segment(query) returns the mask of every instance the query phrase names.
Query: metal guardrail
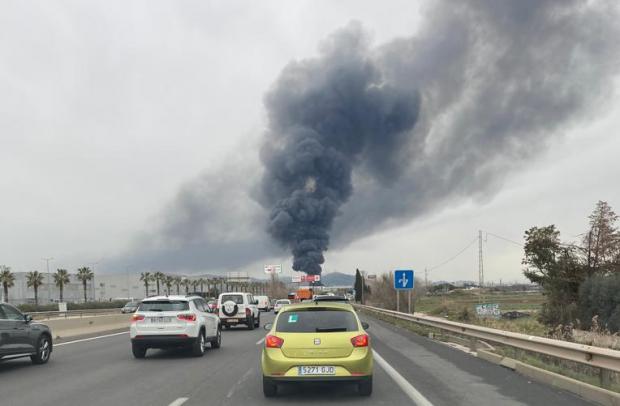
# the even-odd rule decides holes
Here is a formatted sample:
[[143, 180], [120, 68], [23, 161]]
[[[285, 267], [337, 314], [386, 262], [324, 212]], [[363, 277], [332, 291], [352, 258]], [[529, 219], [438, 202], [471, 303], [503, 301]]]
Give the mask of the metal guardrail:
[[69, 310], [65, 312], [55, 311], [30, 312], [26, 312], [26, 314], [31, 315], [34, 320], [47, 320], [53, 318], [57, 318], [82, 317], [99, 315], [112, 314], [121, 314], [121, 308], [114, 308], [112, 309], [95, 309], [73, 310]]
[[452, 332], [475, 339], [485, 340], [561, 359], [568, 360], [599, 368], [605, 374], [604, 370], [620, 372], [620, 351], [541, 337], [494, 329], [475, 325], [454, 322], [435, 317], [417, 314], [409, 314], [370, 306], [355, 304], [355, 307], [404, 320], [411, 321], [422, 325]]

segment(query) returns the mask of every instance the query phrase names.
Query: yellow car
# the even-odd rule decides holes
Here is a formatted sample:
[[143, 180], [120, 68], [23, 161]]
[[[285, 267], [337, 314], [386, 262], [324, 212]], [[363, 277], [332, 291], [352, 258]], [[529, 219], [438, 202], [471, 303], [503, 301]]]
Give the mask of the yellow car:
[[266, 398], [277, 395], [277, 383], [282, 382], [325, 381], [357, 381], [360, 395], [370, 396], [372, 391], [373, 357], [370, 345], [370, 338], [365, 330], [369, 325], [361, 322], [351, 305], [332, 301], [316, 301], [284, 306], [273, 323], [268, 323], [263, 327], [270, 332], [266, 335], [262, 355], [263, 391]]

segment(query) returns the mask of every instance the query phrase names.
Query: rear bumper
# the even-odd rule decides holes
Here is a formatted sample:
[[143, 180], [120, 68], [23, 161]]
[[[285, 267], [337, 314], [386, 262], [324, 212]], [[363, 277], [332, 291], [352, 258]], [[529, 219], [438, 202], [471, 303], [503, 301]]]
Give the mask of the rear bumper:
[[148, 347], [157, 348], [163, 348], [176, 347], [189, 346], [194, 342], [196, 338], [185, 335], [139, 335], [131, 339], [132, 344], [136, 344]]
[[[270, 348], [263, 348], [261, 360], [261, 364], [263, 375], [268, 378], [272, 378], [281, 381], [324, 381], [347, 380], [362, 380], [372, 376], [373, 368], [373, 361], [372, 350], [368, 347], [363, 348], [355, 348], [350, 356], [341, 358], [291, 358], [285, 357], [280, 349]], [[298, 375], [298, 366], [336, 366], [336, 375], [308, 376], [302, 376]]]
[[357, 382], [369, 380], [372, 378], [372, 375], [368, 375], [366, 376], [349, 376], [345, 377], [337, 376], [323, 376], [301, 377], [289, 377], [269, 376], [265, 376], [265, 378], [275, 382]]
[[[239, 325], [248, 325], [248, 319], [244, 317], [245, 318], [240, 318], [232, 317], [230, 318], [220, 318], [220, 321], [222, 325], [232, 326]], [[230, 321], [233, 320], [235, 321]]]

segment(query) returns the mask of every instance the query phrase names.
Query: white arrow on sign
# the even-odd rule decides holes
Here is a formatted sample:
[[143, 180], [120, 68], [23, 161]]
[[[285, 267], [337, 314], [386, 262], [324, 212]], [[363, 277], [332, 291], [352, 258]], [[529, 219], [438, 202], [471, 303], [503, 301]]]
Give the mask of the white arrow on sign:
[[401, 277], [401, 279], [399, 279], [399, 283], [400, 282], [402, 287], [406, 287], [408, 282], [408, 279], [407, 279], [405, 274], [403, 273]]

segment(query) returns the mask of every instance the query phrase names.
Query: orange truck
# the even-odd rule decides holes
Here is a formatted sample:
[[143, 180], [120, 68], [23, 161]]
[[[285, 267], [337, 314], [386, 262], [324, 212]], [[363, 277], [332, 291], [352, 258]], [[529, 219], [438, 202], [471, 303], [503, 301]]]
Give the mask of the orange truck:
[[309, 287], [301, 287], [296, 291], [295, 295], [295, 299], [301, 301], [301, 300], [312, 299], [313, 295], [313, 289]]

